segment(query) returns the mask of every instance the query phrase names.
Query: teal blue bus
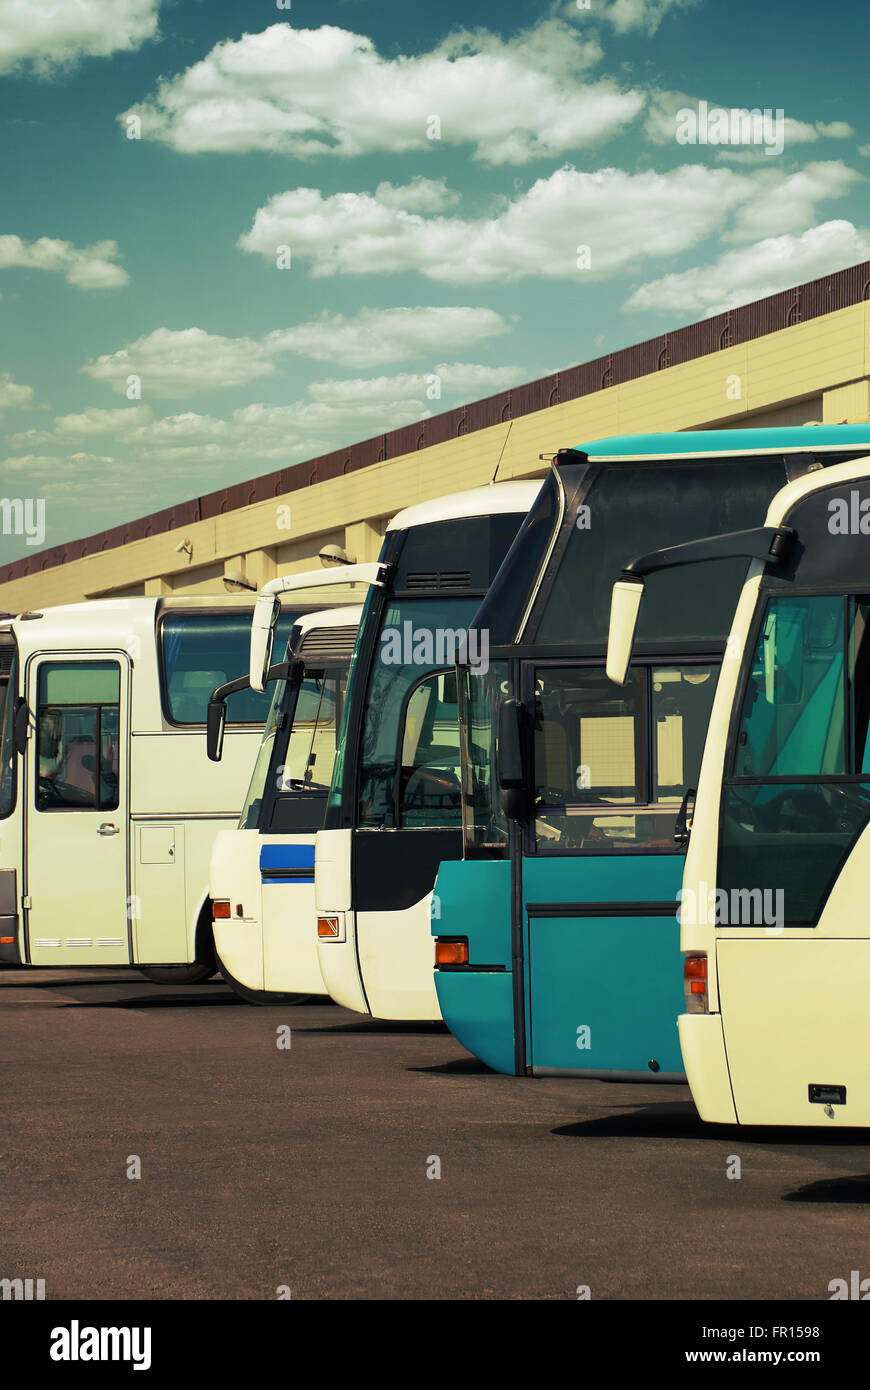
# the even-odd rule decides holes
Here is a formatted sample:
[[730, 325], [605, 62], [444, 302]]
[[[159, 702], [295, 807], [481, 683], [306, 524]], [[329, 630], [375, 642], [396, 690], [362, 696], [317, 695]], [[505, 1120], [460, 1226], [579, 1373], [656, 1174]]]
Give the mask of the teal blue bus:
[[488, 661], [458, 666], [463, 857], [440, 865], [431, 910], [436, 989], [443, 1018], [460, 1043], [489, 1066], [505, 1074], [671, 1081], [684, 1080], [676, 1022], [683, 1006], [678, 904], [693, 800], [711, 705], [746, 567], [746, 558], [709, 559], [675, 568], [650, 566], [628, 678], [618, 687], [605, 674], [611, 585], [624, 563], [695, 539], [756, 528], [779, 488], [811, 471], [866, 455], [870, 444], [869, 424], [705, 431], [611, 438], [561, 450], [472, 623]]

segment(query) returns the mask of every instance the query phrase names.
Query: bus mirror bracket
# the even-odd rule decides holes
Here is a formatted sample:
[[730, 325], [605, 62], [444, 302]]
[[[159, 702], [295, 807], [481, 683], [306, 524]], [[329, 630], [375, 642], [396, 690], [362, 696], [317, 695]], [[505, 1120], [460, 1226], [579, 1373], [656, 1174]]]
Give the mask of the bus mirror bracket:
[[13, 720], [13, 743], [16, 752], [21, 755], [25, 754], [30, 717], [30, 709], [25, 699], [18, 699], [15, 706]]
[[498, 715], [497, 776], [502, 811], [510, 819], [521, 822], [528, 821], [531, 808], [526, 710], [524, 703], [513, 699], [506, 699], [500, 703]]
[[[208, 758], [216, 763], [221, 760], [226, 717], [226, 697], [242, 690], [252, 688], [249, 674], [228, 682], [214, 690], [208, 702], [206, 724], [206, 749]], [[279, 679], [286, 679], [289, 674], [291, 662], [285, 661], [271, 666], [265, 676], [264, 685]]]
[[[686, 788], [676, 819], [674, 829], [674, 842], [676, 847], [685, 849], [688, 845], [694, 812], [694, 801], [697, 794], [697, 788]], [[691, 812], [689, 808], [690, 800], [692, 804]]]
[[385, 587], [394, 567], [390, 564], [379, 561], [343, 564], [327, 570], [308, 571], [280, 577], [267, 582], [257, 595], [252, 616], [250, 639], [249, 668], [250, 688], [260, 692], [264, 690], [270, 666], [275, 629], [280, 613], [280, 595], [307, 589], [319, 589], [341, 585], [353, 587], [359, 583], [379, 588]]
[[700, 539], [664, 548], [636, 558], [627, 565], [613, 587], [606, 667], [607, 677], [616, 684], [624, 684], [628, 672], [645, 576], [664, 569], [719, 559], [736, 558], [758, 559], [775, 568], [783, 566], [791, 555], [796, 538], [795, 529], [785, 526], [752, 528]]

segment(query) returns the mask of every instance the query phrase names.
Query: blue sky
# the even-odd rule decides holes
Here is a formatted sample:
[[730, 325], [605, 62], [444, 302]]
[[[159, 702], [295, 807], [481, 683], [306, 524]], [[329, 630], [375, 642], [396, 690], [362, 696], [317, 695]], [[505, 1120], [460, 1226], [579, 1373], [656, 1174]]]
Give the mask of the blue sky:
[[[436, 6], [293, 0], [292, 8], [198, 0], [0, 0], [0, 496], [45, 498], [48, 546], [378, 433], [870, 257], [870, 126], [857, 0], [765, 6], [750, 0], [587, 0], [538, 7], [448, 0]], [[782, 109], [783, 150], [769, 155], [763, 142], [687, 144], [676, 139], [678, 112], [697, 109]], [[22, 537], [0, 535], [0, 563], [33, 552]]]

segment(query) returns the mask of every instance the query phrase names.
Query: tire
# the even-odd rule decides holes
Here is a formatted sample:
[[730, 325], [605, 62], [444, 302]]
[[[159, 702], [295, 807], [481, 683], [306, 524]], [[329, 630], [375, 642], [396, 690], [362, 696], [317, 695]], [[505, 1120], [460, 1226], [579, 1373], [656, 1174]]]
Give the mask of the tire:
[[288, 1004], [304, 1004], [315, 997], [311, 994], [276, 993], [276, 992], [253, 990], [243, 984], [233, 976], [218, 956], [217, 965], [224, 980], [233, 992], [246, 1003], [253, 1006], [258, 1006]]
[[217, 974], [217, 967], [215, 963], [196, 963], [190, 965], [174, 966], [137, 967], [142, 975], [151, 982], [157, 984], [166, 984], [187, 985], [205, 982]]

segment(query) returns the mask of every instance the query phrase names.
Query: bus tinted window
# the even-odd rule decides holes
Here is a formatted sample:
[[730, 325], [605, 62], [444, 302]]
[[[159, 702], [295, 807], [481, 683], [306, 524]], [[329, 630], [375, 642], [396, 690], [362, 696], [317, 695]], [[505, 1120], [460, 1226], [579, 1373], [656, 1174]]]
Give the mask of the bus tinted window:
[[45, 662], [39, 667], [36, 748], [38, 767], [36, 802], [38, 811], [64, 811], [88, 809], [110, 810], [119, 807], [119, 775], [120, 668], [115, 662]]
[[719, 886], [728, 891], [781, 892], [784, 925], [813, 925], [817, 920], [840, 866], [870, 819], [870, 786], [854, 779], [870, 771], [868, 748], [870, 649], [870, 598], [866, 595], [783, 595], [768, 600], [746, 683], [733, 754], [733, 772], [723, 790]]
[[[771, 497], [786, 482], [782, 458], [769, 459], [684, 460], [665, 463], [616, 464], [605, 467], [589, 489], [583, 505], [589, 510], [564, 521], [572, 529], [565, 554], [535, 632], [528, 634], [539, 643], [578, 642], [606, 643], [613, 580], [628, 560], [665, 546], [757, 525]], [[747, 561], [728, 559], [663, 571], [649, 576], [638, 630], [638, 641], [723, 640], [728, 634]]]
[[[160, 653], [167, 710], [170, 719], [177, 724], [204, 724], [208, 699], [216, 687], [245, 674], [249, 666], [251, 612], [240, 611], [213, 613], [172, 612], [166, 615], [160, 626]], [[227, 724], [265, 723], [272, 692], [260, 693], [246, 689], [230, 696], [227, 701]], [[282, 660], [291, 629], [298, 613], [282, 610], [277, 626], [273, 652], [275, 661]]]
[[625, 686], [616, 688], [600, 670], [576, 667], [539, 667], [536, 673], [534, 758], [536, 803], [535, 832], [538, 853], [646, 849], [674, 850], [674, 828], [677, 811], [687, 787], [695, 786], [717, 677], [715, 666], [689, 665], [634, 668]]

